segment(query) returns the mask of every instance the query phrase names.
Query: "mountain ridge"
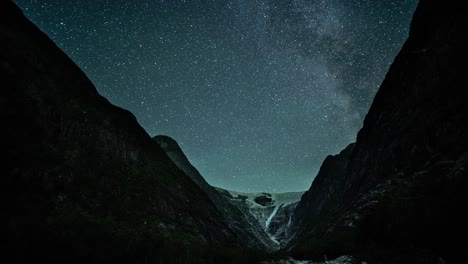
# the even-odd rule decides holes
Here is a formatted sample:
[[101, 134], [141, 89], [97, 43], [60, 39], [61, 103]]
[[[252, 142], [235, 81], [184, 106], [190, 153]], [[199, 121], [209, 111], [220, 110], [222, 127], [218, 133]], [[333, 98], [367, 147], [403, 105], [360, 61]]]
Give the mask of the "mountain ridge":
[[42, 260], [54, 263], [109, 262], [159, 262], [166, 261], [216, 263], [222, 260], [233, 263], [257, 259], [257, 249], [247, 247], [226, 221], [209, 197], [171, 161], [157, 143], [152, 140], [130, 112], [109, 103], [96, 89], [80, 68], [42, 32], [25, 17], [19, 8], [9, 0], [2, 0], [0, 4], [0, 76], [2, 80], [2, 93], [0, 97], [0, 116], [5, 125], [1, 130], [0, 145], [6, 154], [2, 161], [2, 191], [6, 224], [2, 229], [7, 242], [5, 259], [10, 257], [20, 263]]
[[457, 263], [467, 257], [461, 245], [456, 243], [468, 234], [465, 224], [468, 220], [459, 207], [467, 202], [466, 168], [468, 164], [468, 145], [467, 136], [468, 111], [467, 107], [468, 93], [464, 87], [468, 81], [463, 69], [468, 58], [466, 48], [467, 21], [459, 4], [428, 0], [421, 0], [414, 15], [408, 39], [392, 64], [375, 98], [354, 144], [335, 156], [327, 157], [311, 187], [296, 208], [295, 216], [296, 237], [289, 243], [288, 251], [298, 257], [309, 258], [319, 258], [324, 255], [333, 256], [344, 254], [367, 257], [368, 261], [381, 263]]

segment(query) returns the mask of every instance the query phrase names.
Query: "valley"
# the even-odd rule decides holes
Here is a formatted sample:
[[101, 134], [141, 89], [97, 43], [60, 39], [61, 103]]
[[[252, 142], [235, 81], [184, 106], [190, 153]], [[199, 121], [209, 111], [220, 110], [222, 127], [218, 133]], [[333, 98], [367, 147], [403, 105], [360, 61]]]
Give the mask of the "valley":
[[400, 263], [425, 264], [462, 263], [468, 256], [463, 240], [468, 235], [467, 218], [463, 205], [467, 203], [468, 172], [468, 98], [466, 64], [468, 57], [466, 36], [468, 25], [462, 4], [432, 0], [421, 0], [414, 15], [408, 39], [395, 59], [377, 93], [355, 142], [338, 153], [325, 158], [309, 189], [304, 192], [269, 193], [244, 193], [211, 186], [192, 164], [177, 141], [169, 136], [151, 136], [142, 128], [133, 114], [112, 104], [98, 92], [86, 75], [49, 37], [25, 17], [20, 9], [10, 0], [1, 0], [0, 5], [0, 73], [2, 84], [0, 99], [0, 117], [5, 126], [1, 128], [0, 145], [6, 155], [2, 159], [2, 191], [6, 224], [1, 228], [6, 240], [5, 259], [15, 259], [17, 263], [44, 261], [48, 263], [267, 263], [271, 264], [302, 263], [355, 264], [370, 263], [389, 264]]

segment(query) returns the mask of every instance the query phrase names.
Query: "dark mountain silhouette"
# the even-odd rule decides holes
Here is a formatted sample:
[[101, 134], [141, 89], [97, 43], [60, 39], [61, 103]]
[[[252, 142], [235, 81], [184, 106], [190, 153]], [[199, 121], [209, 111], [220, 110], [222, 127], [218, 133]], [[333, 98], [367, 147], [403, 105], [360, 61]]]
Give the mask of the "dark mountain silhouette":
[[460, 263], [468, 257], [464, 241], [468, 234], [467, 227], [468, 218], [464, 207], [467, 203], [468, 157], [468, 98], [466, 64], [468, 60], [466, 36], [468, 31], [466, 14], [460, 3], [431, 0], [421, 0], [413, 19], [409, 37], [391, 67], [377, 94], [355, 143], [336, 156], [327, 157], [309, 191], [304, 195], [295, 212], [296, 237], [289, 243], [288, 251], [298, 257], [323, 259], [324, 255], [330, 256], [348, 254], [365, 257], [370, 263]]
[[249, 250], [245, 248], [243, 239], [225, 218], [207, 194], [170, 160], [162, 149], [140, 126], [131, 113], [113, 105], [97, 93], [96, 89], [81, 70], [43, 33], [25, 18], [22, 13], [11, 1], [1, 0], [0, 5], [0, 71], [2, 92], [0, 96], [0, 112], [2, 123], [0, 142], [4, 155], [2, 159], [2, 213], [5, 217], [2, 234], [6, 242], [4, 260], [9, 257], [19, 263], [38, 261], [69, 263], [125, 261], [140, 262], [159, 262], [236, 263], [250, 260]]

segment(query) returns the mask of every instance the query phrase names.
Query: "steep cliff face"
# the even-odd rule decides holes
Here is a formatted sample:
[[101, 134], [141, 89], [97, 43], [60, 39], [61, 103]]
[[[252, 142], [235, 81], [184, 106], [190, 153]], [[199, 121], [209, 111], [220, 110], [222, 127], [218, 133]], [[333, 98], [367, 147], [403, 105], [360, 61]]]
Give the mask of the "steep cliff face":
[[348, 253], [363, 256], [375, 262], [392, 263], [454, 263], [468, 257], [463, 240], [468, 236], [464, 206], [467, 202], [468, 130], [468, 98], [466, 64], [468, 60], [466, 38], [467, 20], [460, 3], [430, 0], [421, 0], [413, 19], [409, 37], [390, 69], [376, 96], [355, 144], [336, 156], [327, 158], [311, 187], [296, 209], [298, 229], [295, 238], [290, 244], [289, 250], [297, 256], [308, 257]]
[[25, 263], [31, 260], [66, 263], [90, 262], [107, 263], [114, 261], [139, 262], [178, 261], [182, 263], [197, 262], [205, 263], [231, 261], [243, 254], [234, 254], [243, 242], [206, 194], [170, 160], [157, 143], [153, 141], [139, 125], [134, 116], [127, 111], [112, 105], [97, 93], [96, 89], [79, 68], [44, 34], [25, 18], [19, 9], [11, 1], [1, 0], [0, 5], [0, 75], [1, 82], [0, 113], [2, 124], [0, 144], [3, 154], [1, 179], [2, 207], [5, 223], [2, 227], [2, 236], [7, 242], [4, 258], [12, 257], [18, 263]]
[[270, 251], [277, 249], [277, 245], [272, 241], [256, 219], [248, 212], [237, 206], [233, 203], [229, 196], [225, 196], [216, 189], [207, 183], [206, 181], [194, 166], [189, 161], [175, 140], [167, 136], [157, 136], [153, 138], [161, 147], [172, 161], [187, 175], [206, 193], [226, 220], [229, 225], [248, 247], [264, 249]]
[[326, 216], [335, 214], [334, 210], [338, 204], [340, 204], [344, 194], [346, 179], [346, 170], [348, 166], [351, 155], [354, 149], [354, 144], [351, 144], [339, 154], [334, 156], [328, 156], [324, 161], [319, 172], [316, 177], [310, 189], [302, 196], [299, 207], [296, 211], [294, 224], [301, 227], [303, 229], [307, 229], [314, 226], [318, 220]]

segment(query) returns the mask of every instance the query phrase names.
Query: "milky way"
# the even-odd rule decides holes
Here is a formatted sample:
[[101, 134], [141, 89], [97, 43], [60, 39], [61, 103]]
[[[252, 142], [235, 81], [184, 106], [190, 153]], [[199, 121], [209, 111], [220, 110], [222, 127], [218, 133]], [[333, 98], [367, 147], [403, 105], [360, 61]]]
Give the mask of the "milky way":
[[99, 92], [113, 103], [131, 111], [150, 135], [166, 134], [177, 140], [190, 160], [211, 184], [232, 190], [281, 192], [308, 189], [324, 158], [328, 155], [337, 153], [354, 140], [385, 73], [407, 37], [412, 14], [417, 4], [417, 0], [359, 1], [335, 0], [327, 1], [283, 0], [181, 1], [171, 0], [111, 1], [15, 0], [27, 16], [56, 42], [84, 71], [96, 86]]

